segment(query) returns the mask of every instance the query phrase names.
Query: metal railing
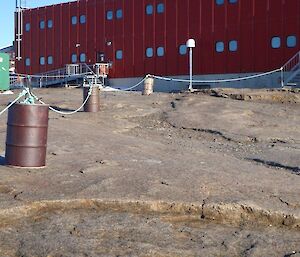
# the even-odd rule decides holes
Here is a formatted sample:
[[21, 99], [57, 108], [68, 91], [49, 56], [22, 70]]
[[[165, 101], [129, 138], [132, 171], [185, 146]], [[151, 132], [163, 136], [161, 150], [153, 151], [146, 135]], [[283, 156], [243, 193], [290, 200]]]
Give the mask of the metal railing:
[[286, 63], [282, 66], [281, 75], [281, 80], [282, 86], [284, 86], [296, 76], [300, 71], [300, 51], [299, 51]]
[[40, 87], [47, 86], [55, 84], [63, 84], [74, 80], [81, 79], [85, 76], [89, 74], [94, 74], [93, 70], [85, 63], [81, 63], [79, 64], [67, 64], [64, 68], [44, 73], [40, 74], [39, 75], [39, 85], [34, 85]]
[[33, 87], [43, 87], [53, 85], [65, 84], [71, 81], [82, 79], [87, 75], [92, 75], [96, 76], [96, 75], [92, 68], [85, 63], [78, 64], [68, 64], [63, 68], [54, 70], [39, 74], [34, 75], [20, 74], [10, 73], [10, 88], [16, 88], [21, 87], [26, 81], [30, 76], [30, 82]]

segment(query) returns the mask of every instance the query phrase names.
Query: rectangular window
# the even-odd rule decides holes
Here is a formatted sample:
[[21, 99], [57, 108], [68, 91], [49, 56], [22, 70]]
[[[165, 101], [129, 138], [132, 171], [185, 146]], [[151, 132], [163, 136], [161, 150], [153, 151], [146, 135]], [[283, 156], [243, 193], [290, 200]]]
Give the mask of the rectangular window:
[[86, 16], [85, 15], [81, 15], [80, 18], [80, 24], [85, 24], [86, 22]]
[[119, 60], [123, 59], [123, 51], [121, 50], [117, 50], [116, 53], [116, 59]]
[[30, 31], [30, 23], [26, 23], [25, 26], [25, 31], [28, 32]]
[[121, 19], [123, 17], [123, 13], [122, 9], [118, 9], [116, 12], [116, 17], [117, 19]]
[[153, 57], [153, 48], [147, 48], [146, 51], [146, 56], [149, 58]]
[[72, 25], [76, 25], [77, 23], [77, 17], [76, 16], [72, 16], [71, 21]]
[[40, 29], [45, 29], [45, 22], [46, 21], [42, 20], [40, 22]]
[[48, 56], [47, 61], [48, 65], [52, 65], [53, 63], [53, 57], [52, 56]]
[[53, 27], [53, 20], [48, 20], [47, 25], [47, 26], [49, 29]]
[[183, 44], [179, 46], [179, 54], [182, 55], [186, 55], [187, 53], [187, 48], [186, 44]]
[[152, 15], [153, 13], [153, 5], [150, 4], [146, 6], [146, 14], [148, 15]]
[[45, 65], [45, 57], [41, 56], [43, 57], [40, 57], [40, 65]]
[[220, 41], [219, 41], [217, 42], [216, 43], [215, 48], [216, 52], [220, 53], [223, 52], [224, 52], [224, 42]]
[[25, 66], [30, 66], [30, 58], [25, 58]]
[[157, 13], [164, 13], [164, 4], [163, 3], [159, 3], [157, 6]]
[[160, 57], [164, 56], [164, 47], [158, 47], [157, 50], [157, 56]]
[[287, 42], [286, 40], [287, 47], [291, 48], [296, 46], [297, 44], [297, 40], [296, 36], [292, 35], [291, 35], [287, 37]]
[[275, 36], [275, 37], [272, 38], [271, 43], [272, 48], [276, 49], [280, 48], [281, 44], [281, 40], [280, 37]]
[[234, 52], [238, 50], [238, 45], [237, 40], [233, 40], [229, 41], [229, 50], [230, 52]]
[[72, 54], [71, 58], [71, 62], [74, 63], [78, 62], [77, 61], [77, 55], [76, 54]]
[[110, 11], [107, 11], [106, 15], [106, 19], [109, 20], [113, 20], [113, 11], [109, 10]]
[[79, 59], [80, 57], [80, 62], [83, 63], [87, 62], [86, 61], [86, 54], [85, 53], [81, 53]]

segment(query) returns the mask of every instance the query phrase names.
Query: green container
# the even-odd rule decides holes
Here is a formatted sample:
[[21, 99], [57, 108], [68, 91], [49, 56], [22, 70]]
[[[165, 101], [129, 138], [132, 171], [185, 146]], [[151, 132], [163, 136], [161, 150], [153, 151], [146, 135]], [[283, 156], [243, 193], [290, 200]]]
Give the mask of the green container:
[[0, 91], [8, 90], [9, 88], [9, 55], [4, 53], [0, 53]]

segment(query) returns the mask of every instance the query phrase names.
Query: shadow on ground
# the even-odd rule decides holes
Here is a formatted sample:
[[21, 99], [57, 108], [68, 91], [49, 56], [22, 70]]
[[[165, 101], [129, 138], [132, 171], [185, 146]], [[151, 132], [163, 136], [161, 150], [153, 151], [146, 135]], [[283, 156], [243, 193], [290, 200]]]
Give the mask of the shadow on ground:
[[248, 160], [253, 161], [264, 165], [270, 167], [279, 168], [284, 169], [290, 171], [295, 174], [300, 175], [300, 167], [294, 167], [281, 164], [276, 162], [263, 160], [254, 158], [255, 159], [250, 159]]

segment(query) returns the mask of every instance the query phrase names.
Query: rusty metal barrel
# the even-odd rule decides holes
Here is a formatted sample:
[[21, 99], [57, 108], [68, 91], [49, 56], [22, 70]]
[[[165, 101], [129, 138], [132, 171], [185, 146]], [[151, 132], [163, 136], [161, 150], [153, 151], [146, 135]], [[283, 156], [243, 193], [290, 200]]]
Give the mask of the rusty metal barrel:
[[[92, 90], [91, 94], [89, 98], [85, 104], [84, 107], [84, 111], [87, 112], [98, 112], [100, 108], [99, 107], [100, 102], [99, 97], [99, 91], [100, 91], [98, 86], [92, 86]], [[90, 90], [90, 86], [83, 86], [83, 102], [87, 98], [89, 90]]]
[[46, 166], [46, 154], [47, 142], [48, 126], [49, 106], [40, 104], [22, 104], [18, 103], [10, 107], [8, 112], [7, 127], [6, 146], [5, 157], [6, 165], [19, 167], [34, 168], [40, 168]]
[[144, 89], [142, 93], [142, 95], [149, 95], [153, 93], [153, 91], [154, 79], [150, 77], [149, 77], [145, 79], [144, 84]]

